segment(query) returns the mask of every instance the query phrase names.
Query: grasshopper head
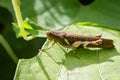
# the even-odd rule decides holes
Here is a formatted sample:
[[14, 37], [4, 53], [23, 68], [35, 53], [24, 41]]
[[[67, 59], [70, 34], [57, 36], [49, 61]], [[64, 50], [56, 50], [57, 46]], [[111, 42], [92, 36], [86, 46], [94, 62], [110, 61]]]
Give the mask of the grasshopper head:
[[65, 32], [58, 31], [54, 31], [50, 30], [46, 32], [46, 34], [49, 40], [57, 40], [57, 41], [63, 37], [64, 33]]
[[46, 35], [47, 33], [47, 38], [50, 40], [55, 40], [57, 35], [55, 34], [58, 32], [50, 30], [48, 31], [47, 31]]
[[46, 32], [47, 37], [49, 40], [53, 40], [54, 38], [53, 31], [50, 30]]

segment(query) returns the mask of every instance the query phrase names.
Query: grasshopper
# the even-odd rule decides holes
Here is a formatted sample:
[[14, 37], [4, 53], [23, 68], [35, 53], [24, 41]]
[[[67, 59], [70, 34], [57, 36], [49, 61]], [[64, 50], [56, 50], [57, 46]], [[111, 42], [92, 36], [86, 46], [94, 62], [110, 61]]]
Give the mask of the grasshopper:
[[71, 33], [62, 31], [54, 31], [50, 30], [46, 32], [47, 38], [52, 41], [54, 42], [49, 46], [49, 47], [45, 49], [40, 49], [43, 50], [50, 49], [54, 44], [54, 43], [58, 42], [59, 43], [63, 46], [67, 48], [73, 48], [71, 49], [82, 48], [88, 47], [95, 48], [114, 48], [113, 41], [114, 40], [101, 38], [102, 35], [98, 35], [94, 36], [90, 35], [80, 34]]
[[[72, 33], [61, 31], [54, 31], [50, 30], [46, 32], [47, 38], [52, 41], [54, 42], [47, 48], [43, 49], [40, 50], [44, 50], [49, 49], [57, 42], [61, 44], [63, 46], [67, 48], [77, 49], [78, 48], [83, 48], [87, 47], [94, 48], [114, 48], [113, 41], [114, 40], [101, 38], [102, 35], [94, 35], [96, 36], [82, 34], [78, 34]], [[99, 72], [101, 79], [103, 79], [101, 75], [101, 70], [99, 68], [100, 67], [98, 63], [98, 68], [98, 69], [100, 73]], [[75, 57], [80, 58], [80, 57], [75, 54], [74, 55]], [[57, 62], [52, 58], [57, 64], [59, 62]], [[98, 62], [99, 64], [99, 59], [97, 60]]]

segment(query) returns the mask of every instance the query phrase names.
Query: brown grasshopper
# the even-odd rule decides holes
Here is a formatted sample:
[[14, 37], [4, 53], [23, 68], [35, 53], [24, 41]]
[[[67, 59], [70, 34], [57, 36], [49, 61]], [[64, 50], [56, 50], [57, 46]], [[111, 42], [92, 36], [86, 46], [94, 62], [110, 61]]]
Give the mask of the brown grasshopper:
[[49, 47], [45, 49], [40, 49], [43, 50], [50, 49], [54, 44], [54, 43], [58, 42], [59, 43], [63, 46], [65, 47], [74, 49], [79, 48], [91, 47], [92, 48], [113, 48], [114, 47], [113, 42], [113, 40], [109, 39], [107, 39], [101, 38], [101, 35], [92, 36], [90, 35], [78, 34], [70, 33], [62, 31], [54, 31], [50, 30], [46, 32], [47, 36], [48, 39], [54, 42]]

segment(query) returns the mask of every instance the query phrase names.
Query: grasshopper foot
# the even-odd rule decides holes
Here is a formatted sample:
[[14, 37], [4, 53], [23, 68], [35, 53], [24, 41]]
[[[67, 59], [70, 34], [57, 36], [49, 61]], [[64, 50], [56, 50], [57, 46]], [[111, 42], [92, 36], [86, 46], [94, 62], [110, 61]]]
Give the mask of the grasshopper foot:
[[75, 52], [77, 51], [73, 50], [73, 56], [77, 58], [78, 59], [80, 59], [80, 56]]

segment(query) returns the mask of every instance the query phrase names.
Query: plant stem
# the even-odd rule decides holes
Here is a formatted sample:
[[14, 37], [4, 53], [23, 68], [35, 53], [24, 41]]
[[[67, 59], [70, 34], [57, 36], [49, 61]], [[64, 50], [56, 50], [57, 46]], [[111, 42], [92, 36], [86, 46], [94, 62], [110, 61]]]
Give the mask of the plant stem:
[[20, 9], [20, 1], [18, 0], [12, 0], [12, 2], [15, 13], [19, 27], [20, 27], [20, 31], [21, 31], [24, 39], [26, 40], [30, 40], [34, 37], [30, 36], [27, 36], [25, 32], [24, 25], [24, 21], [23, 21]]
[[14, 63], [15, 62], [17, 65], [18, 59], [17, 57], [7, 42], [1, 34], [0, 35], [0, 42], [3, 46], [7, 52], [9, 56], [10, 56]]

